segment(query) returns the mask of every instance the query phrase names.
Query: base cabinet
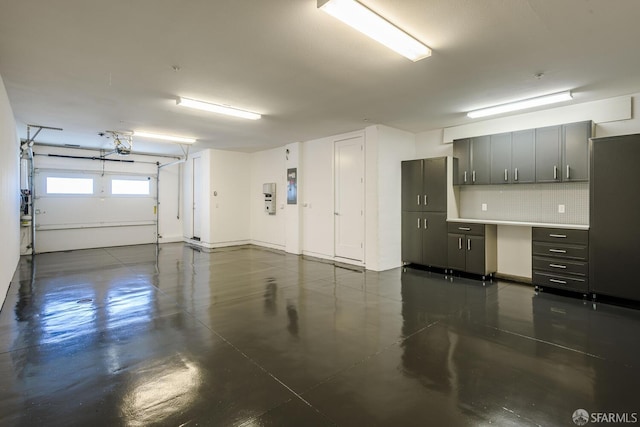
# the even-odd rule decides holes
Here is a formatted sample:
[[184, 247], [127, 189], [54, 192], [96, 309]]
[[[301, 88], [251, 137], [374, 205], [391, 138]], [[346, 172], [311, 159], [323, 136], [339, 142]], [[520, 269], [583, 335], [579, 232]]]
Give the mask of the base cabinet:
[[588, 230], [561, 229], [534, 227], [532, 231], [532, 282], [537, 287], [548, 287], [582, 293], [586, 295], [589, 291], [588, 239]]
[[448, 250], [448, 269], [484, 276], [483, 278], [494, 273], [497, 268], [497, 253], [496, 226], [482, 224], [450, 222], [448, 226], [447, 244]]

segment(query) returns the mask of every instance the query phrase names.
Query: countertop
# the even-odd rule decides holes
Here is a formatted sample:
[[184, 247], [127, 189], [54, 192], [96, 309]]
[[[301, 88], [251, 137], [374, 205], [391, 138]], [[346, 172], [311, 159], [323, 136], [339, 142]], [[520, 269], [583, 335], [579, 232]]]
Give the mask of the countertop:
[[538, 227], [570, 229], [581, 230], [589, 230], [589, 225], [575, 224], [567, 224], [547, 223], [533, 222], [511, 221], [500, 220], [484, 219], [476, 219], [454, 218], [447, 218], [447, 222], [460, 222], [469, 223], [490, 224], [514, 226]]

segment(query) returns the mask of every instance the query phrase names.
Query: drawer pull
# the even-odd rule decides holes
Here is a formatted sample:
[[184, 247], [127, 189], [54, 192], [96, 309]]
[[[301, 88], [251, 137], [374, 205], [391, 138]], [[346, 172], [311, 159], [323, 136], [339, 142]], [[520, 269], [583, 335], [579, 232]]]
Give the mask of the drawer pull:
[[562, 269], [566, 269], [567, 267], [566, 265], [554, 264], [549, 264], [549, 267]]
[[417, 205], [420, 205], [420, 196], [418, 193], [417, 198]]
[[557, 249], [549, 249], [549, 252], [556, 253], [560, 253], [564, 254], [568, 251], [565, 250]]
[[472, 229], [468, 227], [458, 227], [459, 230], [465, 231], [469, 231]]
[[420, 229], [420, 226], [421, 222], [419, 217], [417, 220], [417, 228]]
[[567, 282], [562, 280], [550, 278], [549, 281], [555, 283], [566, 285], [567, 283]]
[[549, 237], [558, 238], [567, 238], [567, 236], [563, 234], [549, 234]]

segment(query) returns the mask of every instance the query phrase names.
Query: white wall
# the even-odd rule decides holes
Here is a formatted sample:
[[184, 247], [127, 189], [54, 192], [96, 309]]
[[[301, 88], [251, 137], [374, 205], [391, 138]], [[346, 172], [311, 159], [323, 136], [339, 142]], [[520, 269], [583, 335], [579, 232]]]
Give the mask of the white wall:
[[0, 208], [0, 239], [2, 246], [0, 253], [0, 307], [4, 301], [19, 260], [20, 243], [19, 230], [19, 211], [20, 207], [19, 196], [20, 192], [19, 181], [19, 140], [17, 133], [16, 124], [11, 106], [1, 76], [0, 79], [0, 148], [3, 152], [0, 156]]
[[380, 271], [401, 266], [401, 161], [415, 159], [416, 153], [415, 134], [381, 125], [375, 125], [366, 129], [366, 229], [366, 265], [368, 269]]
[[[250, 236], [252, 243], [268, 247], [285, 250], [286, 231], [285, 226], [286, 220], [284, 206], [286, 206], [286, 146], [253, 153], [250, 156], [250, 188], [248, 192], [250, 196], [250, 213], [251, 231]], [[264, 183], [276, 183], [276, 215], [269, 215], [265, 210], [263, 188]]]

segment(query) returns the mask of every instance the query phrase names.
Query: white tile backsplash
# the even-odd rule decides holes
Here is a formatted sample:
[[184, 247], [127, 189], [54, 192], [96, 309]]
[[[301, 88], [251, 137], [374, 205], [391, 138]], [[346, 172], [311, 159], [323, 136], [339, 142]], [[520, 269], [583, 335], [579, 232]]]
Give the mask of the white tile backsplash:
[[[459, 186], [459, 210], [461, 218], [474, 219], [487, 219], [511, 221], [542, 222], [549, 223], [589, 225], [589, 182], [584, 182], [568, 183], [528, 184]], [[559, 205], [564, 205], [564, 213], [559, 213]], [[486, 211], [482, 210], [482, 205], [486, 203]]]

